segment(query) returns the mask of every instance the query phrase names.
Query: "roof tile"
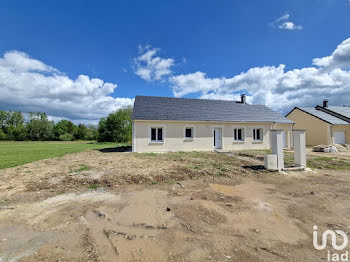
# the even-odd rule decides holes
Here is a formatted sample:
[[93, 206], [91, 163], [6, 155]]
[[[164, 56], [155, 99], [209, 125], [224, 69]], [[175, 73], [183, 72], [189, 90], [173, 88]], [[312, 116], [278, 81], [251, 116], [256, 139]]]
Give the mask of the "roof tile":
[[[322, 111], [318, 110], [314, 108], [306, 107], [302, 108], [298, 108], [314, 116], [331, 124], [336, 125], [349, 125], [349, 123], [343, 120], [329, 114]], [[332, 110], [331, 108], [333, 107], [330, 107], [331, 111]]]
[[294, 122], [265, 106], [261, 105], [244, 104], [234, 101], [201, 99], [181, 98], [158, 97], [148, 96], [136, 96], [134, 106], [132, 119], [137, 120], [156, 120], [179, 121], [198, 121], [233, 122], [265, 122], [288, 123], [292, 124]]

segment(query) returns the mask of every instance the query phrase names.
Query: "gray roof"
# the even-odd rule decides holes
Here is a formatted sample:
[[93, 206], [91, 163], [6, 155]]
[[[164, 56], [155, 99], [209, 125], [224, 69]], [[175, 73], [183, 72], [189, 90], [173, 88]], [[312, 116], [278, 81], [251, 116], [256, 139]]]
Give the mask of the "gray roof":
[[261, 105], [256, 105], [244, 104], [234, 101], [200, 99], [180, 98], [159, 97], [145, 96], [136, 96], [133, 111], [132, 119], [137, 120], [156, 120], [179, 121], [200, 121], [223, 122], [265, 122], [288, 123], [292, 124], [294, 122], [265, 106]]
[[344, 116], [350, 118], [350, 106], [330, 106], [325, 109], [327, 109]]
[[[334, 125], [349, 125], [349, 123], [341, 119], [324, 112], [316, 109], [315, 108], [305, 107], [303, 108], [299, 108], [299, 109], [308, 113], [322, 120]], [[329, 109], [332, 108], [334, 107], [329, 107]]]

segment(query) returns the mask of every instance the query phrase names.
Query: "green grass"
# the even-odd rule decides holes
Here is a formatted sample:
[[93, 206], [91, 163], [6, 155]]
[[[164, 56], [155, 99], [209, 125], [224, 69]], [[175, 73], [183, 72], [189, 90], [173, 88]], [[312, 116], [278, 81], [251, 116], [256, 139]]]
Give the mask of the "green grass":
[[92, 184], [88, 187], [91, 189], [95, 190], [100, 186], [97, 184]]
[[[311, 168], [312, 169], [335, 170], [350, 170], [350, 163], [342, 159], [341, 159], [334, 157], [327, 157], [321, 156], [317, 157], [308, 155], [310, 156], [307, 156], [307, 167]], [[294, 155], [291, 153], [286, 153], [285, 151], [285, 156], [284, 160], [286, 166], [293, 166], [294, 164]]]
[[338, 158], [326, 157], [317, 157], [313, 158], [309, 158], [307, 161], [307, 166], [313, 169], [321, 169], [340, 170], [350, 170], [350, 164], [349, 162]]
[[284, 162], [285, 166], [294, 166], [294, 154], [289, 152], [284, 152]]
[[43, 159], [51, 158], [56, 157], [60, 157], [66, 154], [71, 153], [79, 152], [87, 150], [100, 149], [127, 145], [128, 144], [108, 143], [101, 143], [81, 141], [73, 142], [55, 142], [57, 141], [49, 142], [7, 142], [0, 142], [0, 169], [8, 168], [17, 166]]
[[77, 173], [90, 170], [90, 167], [85, 165], [83, 165], [78, 169], [74, 170], [74, 172], [78, 172]]
[[151, 157], [159, 155], [160, 154], [152, 153], [141, 153], [145, 156], [151, 156]]

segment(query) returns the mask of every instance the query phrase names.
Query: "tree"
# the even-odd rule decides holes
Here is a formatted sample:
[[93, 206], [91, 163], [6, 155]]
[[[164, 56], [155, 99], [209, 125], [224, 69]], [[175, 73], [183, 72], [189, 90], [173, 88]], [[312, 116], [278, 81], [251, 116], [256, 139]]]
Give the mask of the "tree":
[[131, 123], [132, 107], [128, 107], [120, 109], [115, 113], [111, 113], [107, 118], [101, 118], [98, 128], [98, 142], [127, 142], [131, 141], [132, 131], [132, 121]]
[[8, 114], [7, 120], [6, 122], [7, 126], [12, 126], [17, 127], [19, 125], [23, 125], [24, 121], [24, 118], [21, 112], [17, 111], [11, 112], [13, 111], [9, 111]]
[[0, 125], [1, 129], [6, 135], [6, 139], [9, 140], [25, 140], [26, 138], [26, 129], [24, 125], [24, 118], [21, 112], [15, 111], [16, 112], [11, 111], [5, 112], [7, 111], [1, 111], [0, 114]]
[[[57, 123], [54, 127], [53, 132], [55, 139], [60, 140], [62, 135], [70, 134], [72, 136], [66, 136], [65, 139], [67, 139], [69, 137], [73, 138], [70, 140], [74, 140], [74, 138], [77, 133], [77, 128], [71, 121], [67, 120], [61, 120], [61, 121]], [[66, 141], [68, 140], [64, 140]]]
[[7, 137], [5, 133], [0, 129], [0, 141], [8, 140], [7, 139]]
[[1, 141], [6, 140], [7, 140], [7, 136], [5, 132], [6, 123], [8, 114], [8, 112], [3, 110], [0, 110], [0, 139]]
[[[34, 141], [43, 140], [51, 140], [72, 141], [77, 139], [86, 140], [98, 140], [98, 128], [92, 125], [87, 126], [83, 124], [76, 125], [68, 120], [61, 120], [56, 125], [53, 121], [49, 121], [47, 115], [44, 113], [36, 112], [38, 113], [32, 112], [28, 114], [28, 119], [26, 122], [23, 115], [20, 111], [8, 111], [0, 110], [0, 141], [5, 140], [30, 140]], [[131, 108], [126, 108], [121, 111], [116, 113], [116, 117], [128, 124], [130, 122], [132, 110]], [[121, 134], [114, 139], [124, 140], [125, 132], [120, 128], [117, 130], [122, 130]], [[113, 125], [113, 117], [111, 116], [108, 120], [108, 124], [109, 126]]]
[[54, 124], [52, 121], [49, 121], [45, 113], [39, 113], [41, 112], [35, 113], [31, 112], [29, 115], [29, 121], [26, 125], [28, 138], [30, 140], [36, 141], [41, 140], [41, 141], [46, 140], [51, 140], [52, 138], [52, 132]]
[[75, 137], [75, 138], [79, 140], [83, 140], [86, 139], [87, 133], [87, 127], [85, 125], [81, 124], [79, 124], [77, 130]]
[[12, 132], [12, 136], [13, 140], [19, 141], [23, 141], [27, 139], [27, 130], [24, 124], [20, 124], [18, 125], [14, 128]]
[[97, 140], [98, 136], [98, 132], [96, 127], [92, 125], [89, 125], [87, 128], [85, 138], [83, 139], [88, 140]]
[[2, 110], [0, 110], [0, 129], [2, 129], [4, 131], [6, 124], [8, 116], [8, 114], [9, 112]]

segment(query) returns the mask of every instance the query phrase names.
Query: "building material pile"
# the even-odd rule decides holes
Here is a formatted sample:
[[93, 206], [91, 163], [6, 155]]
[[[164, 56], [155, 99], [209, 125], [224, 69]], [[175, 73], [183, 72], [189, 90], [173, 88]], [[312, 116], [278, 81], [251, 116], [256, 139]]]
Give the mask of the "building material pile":
[[338, 152], [338, 150], [336, 146], [332, 145], [318, 145], [313, 147], [313, 152], [321, 152], [330, 153], [334, 153]]
[[338, 152], [350, 152], [350, 145], [348, 144], [336, 144], [335, 147], [337, 148]]

